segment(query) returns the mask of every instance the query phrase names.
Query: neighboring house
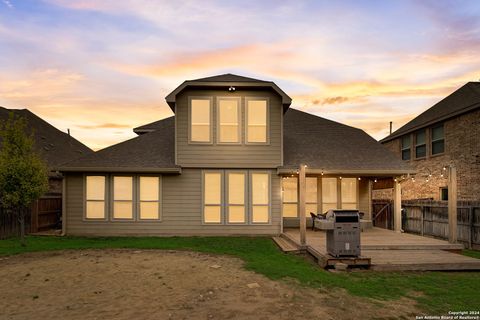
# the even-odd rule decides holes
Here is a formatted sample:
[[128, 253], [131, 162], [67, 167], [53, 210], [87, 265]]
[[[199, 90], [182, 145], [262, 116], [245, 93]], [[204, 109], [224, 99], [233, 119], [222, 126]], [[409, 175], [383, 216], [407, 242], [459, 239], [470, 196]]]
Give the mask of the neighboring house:
[[[397, 159], [401, 159], [415, 168], [417, 172], [415, 176], [402, 182], [402, 199], [424, 199], [447, 200], [448, 196], [446, 171], [443, 169], [447, 166], [455, 166], [457, 171], [458, 200], [480, 200], [480, 82], [469, 82], [379, 142], [383, 144], [397, 155]], [[389, 197], [389, 191], [375, 191], [374, 198], [384, 198]]]
[[139, 136], [73, 161], [59, 168], [66, 177], [64, 232], [73, 235], [190, 235], [279, 234], [284, 226], [298, 225], [297, 170], [301, 164], [307, 164], [306, 199], [306, 212], [324, 212], [331, 208], [354, 208], [363, 211], [370, 218], [371, 186], [375, 177], [392, 177], [413, 172], [407, 163], [403, 162], [363, 131], [290, 108], [291, 98], [272, 82], [228, 74], [184, 82], [165, 98], [175, 116], [133, 129]]

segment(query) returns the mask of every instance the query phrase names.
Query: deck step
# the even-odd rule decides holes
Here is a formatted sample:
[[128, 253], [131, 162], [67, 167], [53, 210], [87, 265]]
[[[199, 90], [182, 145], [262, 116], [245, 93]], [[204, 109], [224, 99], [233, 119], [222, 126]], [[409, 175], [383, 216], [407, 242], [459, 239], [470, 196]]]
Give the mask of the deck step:
[[283, 252], [290, 252], [288, 253], [296, 252], [300, 252], [300, 250], [295, 244], [288, 240], [284, 238], [279, 236], [275, 236], [274, 238], [273, 236], [273, 240], [279, 247]]

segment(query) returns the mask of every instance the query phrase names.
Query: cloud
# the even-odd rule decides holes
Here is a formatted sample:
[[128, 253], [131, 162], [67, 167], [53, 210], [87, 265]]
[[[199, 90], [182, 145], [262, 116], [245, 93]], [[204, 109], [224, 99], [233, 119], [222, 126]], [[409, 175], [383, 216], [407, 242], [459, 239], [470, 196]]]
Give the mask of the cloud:
[[112, 128], [113, 129], [118, 129], [131, 128], [131, 126], [126, 124], [110, 123], [99, 123], [101, 124], [83, 125], [77, 124], [76, 127], [84, 129], [101, 129], [99, 128], [106, 129], [104, 128], [108, 129]]
[[321, 99], [316, 99], [312, 101], [312, 104], [315, 105], [325, 105], [340, 104], [349, 100], [349, 98], [348, 97], [344, 97], [338, 96], [336, 97], [329, 97]]
[[12, 3], [8, 0], [3, 0], [3, 3], [8, 7], [11, 9], [15, 8], [14, 7]]

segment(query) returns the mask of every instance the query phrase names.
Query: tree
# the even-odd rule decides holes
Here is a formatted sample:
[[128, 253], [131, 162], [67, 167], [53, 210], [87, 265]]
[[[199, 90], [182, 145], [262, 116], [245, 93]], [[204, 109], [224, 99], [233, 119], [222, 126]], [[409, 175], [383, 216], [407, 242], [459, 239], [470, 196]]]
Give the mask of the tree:
[[21, 244], [25, 247], [25, 215], [32, 203], [48, 190], [48, 170], [45, 163], [34, 150], [33, 131], [27, 132], [27, 122], [25, 118], [16, 117], [11, 112], [8, 119], [0, 122], [0, 204], [3, 208], [6, 214], [13, 213], [17, 215], [21, 231]]

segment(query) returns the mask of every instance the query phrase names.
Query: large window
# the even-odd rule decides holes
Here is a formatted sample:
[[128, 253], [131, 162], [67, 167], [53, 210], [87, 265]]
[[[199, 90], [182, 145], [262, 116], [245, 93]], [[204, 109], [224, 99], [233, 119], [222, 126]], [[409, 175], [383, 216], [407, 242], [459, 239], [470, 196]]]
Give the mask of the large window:
[[269, 223], [270, 199], [270, 177], [268, 173], [251, 173], [251, 182], [252, 214], [252, 223]]
[[113, 217], [116, 219], [133, 219], [133, 177], [129, 176], [113, 176]]
[[139, 219], [146, 220], [159, 219], [160, 205], [160, 177], [139, 177]]
[[245, 194], [246, 174], [241, 172], [237, 173], [227, 173], [228, 187], [227, 211], [228, 219], [228, 223], [245, 223], [246, 221]]
[[240, 114], [239, 99], [230, 99], [222, 98], [218, 100], [218, 142], [223, 143], [240, 143]]
[[341, 181], [341, 198], [342, 204], [341, 208], [344, 209], [357, 209], [357, 179], [355, 178], [343, 178]]
[[247, 127], [246, 134], [247, 138], [247, 143], [267, 143], [268, 137], [267, 133], [268, 125], [267, 127], [268, 112], [267, 101], [259, 99], [247, 99]]
[[88, 219], [105, 219], [105, 181], [105, 176], [86, 176], [86, 202], [85, 217]]
[[432, 155], [439, 154], [443, 153], [444, 151], [445, 146], [444, 135], [444, 128], [443, 123], [442, 125], [435, 127], [431, 129], [431, 149]]
[[401, 140], [401, 144], [402, 160], [410, 160], [411, 156], [411, 143], [410, 134], [406, 134], [408, 135], [403, 136]]
[[422, 158], [426, 157], [426, 133], [424, 129], [415, 133], [415, 157], [418, 158]]
[[286, 177], [282, 179], [283, 195], [283, 217], [296, 217], [298, 216], [297, 212], [298, 208], [298, 191], [297, 187], [298, 179], [295, 177]]
[[338, 208], [337, 201], [337, 178], [322, 178], [322, 212], [326, 212], [331, 209], [336, 209]]
[[204, 192], [204, 223], [216, 223], [218, 224], [222, 222], [221, 218], [222, 214], [222, 173], [218, 172], [205, 172], [204, 177], [204, 184], [203, 188]]
[[191, 99], [190, 104], [190, 141], [193, 142], [206, 143], [210, 143], [212, 139], [211, 116], [211, 99]]
[[306, 213], [305, 213], [307, 217], [310, 217], [310, 212], [312, 212], [316, 214], [318, 210], [317, 207], [317, 178], [315, 177], [306, 177], [306, 208], [305, 206]]

